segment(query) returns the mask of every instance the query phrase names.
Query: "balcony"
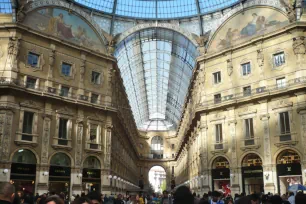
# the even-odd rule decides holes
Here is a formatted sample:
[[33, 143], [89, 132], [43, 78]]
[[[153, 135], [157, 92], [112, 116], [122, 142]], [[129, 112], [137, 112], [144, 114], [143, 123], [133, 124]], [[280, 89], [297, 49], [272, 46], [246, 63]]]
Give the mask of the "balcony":
[[296, 134], [298, 133], [292, 132], [288, 132], [284, 133], [280, 133], [274, 137], [276, 137], [276, 139], [275, 146], [279, 147], [284, 146], [294, 146], [299, 142], [296, 139]]
[[222, 153], [220, 152], [226, 153], [228, 149], [228, 146], [226, 141], [222, 141], [214, 143], [213, 142], [213, 146], [211, 151], [213, 154], [218, 153]]
[[30, 134], [26, 133], [16, 132], [16, 136], [15, 143], [18, 145], [27, 145], [32, 146], [34, 147], [38, 145], [37, 139], [38, 141], [38, 135], [36, 134]]
[[91, 141], [87, 141], [86, 144], [85, 150], [88, 152], [98, 152], [102, 151], [102, 144], [100, 143], [95, 142]]
[[172, 154], [157, 154], [159, 155], [155, 154], [143, 154], [139, 156], [141, 157], [139, 158], [143, 159], [154, 160], [154, 159], [159, 160], [173, 160], [176, 158], [174, 157], [173, 159]]
[[240, 149], [244, 151], [248, 150], [252, 150], [257, 149], [260, 147], [259, 138], [257, 137], [253, 137], [255, 138], [247, 138], [241, 139]]
[[54, 136], [53, 141], [52, 147], [56, 149], [72, 149], [71, 144], [72, 140], [71, 139], [67, 139], [55, 137]]

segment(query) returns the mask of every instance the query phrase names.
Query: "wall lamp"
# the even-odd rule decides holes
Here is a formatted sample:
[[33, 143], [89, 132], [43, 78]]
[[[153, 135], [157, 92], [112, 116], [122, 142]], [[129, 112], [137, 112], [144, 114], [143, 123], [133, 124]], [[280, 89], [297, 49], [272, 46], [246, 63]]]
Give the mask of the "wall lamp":
[[8, 169], [4, 169], [3, 172], [3, 174], [7, 174], [8, 173]]
[[268, 174], [270, 173], [266, 173], [265, 176], [266, 180], [268, 180], [270, 175]]
[[230, 174], [230, 177], [233, 178], [235, 177], [235, 174], [231, 173], [233, 174]]
[[116, 180], [117, 178], [117, 176], [115, 176], [112, 178]]
[[43, 171], [43, 176], [48, 176], [49, 174], [49, 172], [45, 171], [44, 173]]
[[76, 175], [78, 176], [76, 177], [81, 178], [82, 176], [82, 174], [80, 173]]
[[111, 179], [112, 179], [112, 175], [109, 175], [108, 178]]

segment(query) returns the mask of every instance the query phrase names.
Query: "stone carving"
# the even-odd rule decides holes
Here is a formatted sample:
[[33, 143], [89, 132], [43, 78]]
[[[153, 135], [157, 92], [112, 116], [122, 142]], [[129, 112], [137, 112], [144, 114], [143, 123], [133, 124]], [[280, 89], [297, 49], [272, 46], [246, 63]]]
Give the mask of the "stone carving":
[[83, 125], [82, 123], [78, 123], [78, 125], [77, 132], [78, 130], [77, 136], [76, 153], [75, 158], [75, 162], [76, 160], [75, 165], [77, 166], [81, 166], [82, 156], [82, 143], [83, 129]]
[[[2, 123], [0, 120], [0, 125], [0, 130], [2, 130], [2, 151], [0, 157], [1, 160], [4, 161], [9, 161], [9, 155], [10, 149], [9, 149], [11, 145], [10, 146], [11, 134], [11, 129], [13, 116], [11, 112], [9, 111], [7, 111], [2, 117]], [[1, 135], [1, 131], [0, 133]]]
[[258, 66], [262, 68], [264, 64], [264, 57], [263, 50], [261, 49], [259, 50], [257, 50], [257, 60]]
[[301, 55], [306, 53], [306, 46], [305, 37], [303, 36], [298, 36], [300, 37], [293, 38], [293, 50], [295, 54], [296, 55], [302, 54]]
[[49, 78], [52, 78], [53, 76], [53, 68], [55, 61], [55, 49], [52, 49], [50, 53], [49, 51], [49, 67], [48, 74]]
[[227, 61], [227, 68], [228, 76], [231, 76], [233, 72], [233, 68], [232, 61], [233, 60], [229, 59]]
[[1, 154], [3, 146], [3, 130], [5, 118], [5, 116], [2, 112], [0, 115], [0, 161], [1, 159]]
[[296, 21], [296, 15], [295, 8], [296, 8], [295, 6], [296, 0], [280, 0], [281, 5], [285, 8], [290, 22], [292, 22]]
[[204, 34], [205, 35], [199, 36], [197, 35], [192, 33], [193, 38], [195, 39], [199, 46], [198, 49], [200, 53], [200, 54], [204, 54], [206, 51], [206, 47], [205, 47], [209, 39], [211, 31], [209, 31]]
[[83, 83], [84, 83], [84, 78], [86, 66], [86, 60], [82, 60], [80, 66], [80, 82]]
[[26, 16], [25, 9], [25, 5], [21, 5], [17, 13], [17, 22], [23, 22], [23, 20], [24, 20]]
[[43, 131], [42, 146], [41, 163], [47, 164], [48, 162], [48, 152], [49, 142], [50, 134], [50, 130], [51, 118], [50, 120], [49, 116], [45, 116], [44, 118]]
[[108, 54], [113, 56], [115, 50], [115, 46], [117, 42], [120, 35], [121, 34], [118, 34], [114, 36], [113, 36], [109, 34], [104, 31], [102, 31], [102, 32], [105, 37], [107, 41], [107, 48]]

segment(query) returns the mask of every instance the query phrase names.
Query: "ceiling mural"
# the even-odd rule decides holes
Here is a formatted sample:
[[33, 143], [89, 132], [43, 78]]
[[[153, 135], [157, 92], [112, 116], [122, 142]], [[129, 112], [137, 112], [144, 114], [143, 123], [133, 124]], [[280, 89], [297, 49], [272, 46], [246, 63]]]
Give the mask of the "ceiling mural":
[[68, 12], [68, 11], [58, 8], [47, 7], [49, 8], [38, 9], [32, 12], [28, 15], [24, 22], [24, 24], [34, 29], [57, 37], [75, 44], [94, 50], [98, 52], [105, 52], [105, 47], [98, 36], [90, 26], [82, 19], [76, 15]]
[[208, 52], [216, 52], [239, 44], [248, 41], [253, 38], [273, 31], [281, 28], [289, 24], [288, 18], [282, 13], [274, 9], [270, 8], [264, 8], [253, 8], [246, 10], [242, 13], [236, 15], [225, 23], [217, 32], [213, 38], [211, 42], [209, 47]]

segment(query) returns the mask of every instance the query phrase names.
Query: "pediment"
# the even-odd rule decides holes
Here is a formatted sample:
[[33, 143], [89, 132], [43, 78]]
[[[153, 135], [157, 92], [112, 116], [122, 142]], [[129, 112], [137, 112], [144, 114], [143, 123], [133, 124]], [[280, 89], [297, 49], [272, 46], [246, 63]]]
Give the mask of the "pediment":
[[41, 110], [43, 109], [43, 107], [39, 105], [39, 104], [32, 100], [25, 100], [27, 101], [20, 102], [20, 107], [25, 107], [34, 109]]

